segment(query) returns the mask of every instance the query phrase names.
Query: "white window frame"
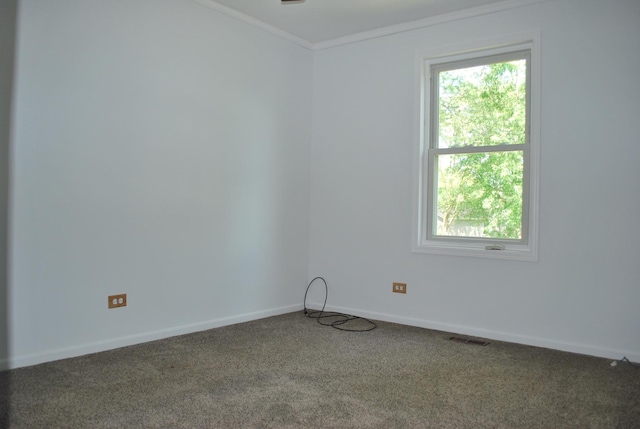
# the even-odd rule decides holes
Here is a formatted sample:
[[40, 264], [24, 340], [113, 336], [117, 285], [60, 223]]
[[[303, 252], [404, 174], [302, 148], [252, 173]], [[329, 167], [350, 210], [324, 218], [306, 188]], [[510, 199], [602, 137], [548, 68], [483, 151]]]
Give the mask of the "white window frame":
[[[540, 132], [540, 33], [527, 33], [471, 42], [464, 44], [416, 53], [416, 122], [414, 178], [414, 198], [412, 251], [418, 253], [427, 253], [529, 261], [538, 261], [538, 207]], [[527, 90], [529, 91], [528, 144], [525, 149], [525, 182], [523, 186], [523, 230], [526, 234], [526, 240], [504, 240], [433, 236], [428, 218], [429, 203], [428, 192], [433, 185], [431, 169], [433, 156], [429, 156], [432, 117], [430, 74], [432, 65], [485, 58], [495, 55], [507, 54], [525, 50], [530, 52], [530, 59], [528, 64], [529, 82]]]

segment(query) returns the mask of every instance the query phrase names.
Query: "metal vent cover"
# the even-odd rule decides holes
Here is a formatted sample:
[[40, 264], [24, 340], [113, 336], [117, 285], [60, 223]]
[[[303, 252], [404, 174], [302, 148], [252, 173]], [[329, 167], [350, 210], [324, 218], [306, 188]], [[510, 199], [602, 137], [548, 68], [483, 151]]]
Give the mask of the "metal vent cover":
[[449, 338], [450, 340], [462, 343], [481, 346], [486, 346], [490, 344], [490, 343], [485, 341], [468, 338], [458, 337], [454, 336]]

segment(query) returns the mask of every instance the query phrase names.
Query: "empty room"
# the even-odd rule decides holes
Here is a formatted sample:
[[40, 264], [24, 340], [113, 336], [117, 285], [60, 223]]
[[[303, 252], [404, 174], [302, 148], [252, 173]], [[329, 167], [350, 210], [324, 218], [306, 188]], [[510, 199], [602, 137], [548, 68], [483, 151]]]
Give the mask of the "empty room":
[[639, 0], [0, 0], [0, 217], [2, 221], [0, 279], [0, 427], [22, 428], [181, 427], [208, 428], [631, 428], [640, 426], [640, 4]]

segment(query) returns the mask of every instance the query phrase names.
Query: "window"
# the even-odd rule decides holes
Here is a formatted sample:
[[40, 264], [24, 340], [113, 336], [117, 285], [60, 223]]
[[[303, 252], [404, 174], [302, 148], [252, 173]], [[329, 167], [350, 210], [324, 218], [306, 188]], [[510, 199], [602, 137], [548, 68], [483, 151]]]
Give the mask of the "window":
[[420, 129], [418, 147], [417, 192], [414, 251], [526, 260], [537, 260], [537, 186], [538, 132], [537, 95], [539, 78], [532, 62], [533, 42], [508, 45], [488, 50], [474, 50], [457, 55], [420, 56], [421, 79], [420, 86]]

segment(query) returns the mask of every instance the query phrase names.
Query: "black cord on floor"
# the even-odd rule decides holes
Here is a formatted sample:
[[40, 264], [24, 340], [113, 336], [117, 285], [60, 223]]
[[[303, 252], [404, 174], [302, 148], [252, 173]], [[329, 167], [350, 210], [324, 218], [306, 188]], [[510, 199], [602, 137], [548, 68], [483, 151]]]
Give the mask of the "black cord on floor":
[[640, 365], [636, 364], [632, 362], [631, 362], [626, 356], [621, 359], [620, 358], [620, 362], [625, 362], [632, 366], [636, 368], [640, 368]]
[[[373, 321], [361, 317], [335, 312], [325, 312], [325, 309], [328, 297], [328, 287], [324, 278], [320, 277], [315, 277], [307, 286], [304, 297], [304, 314], [306, 317], [313, 318], [320, 324], [324, 326], [329, 326], [339, 330], [351, 332], [366, 332], [375, 329], [377, 326]], [[306, 305], [307, 301], [307, 295], [310, 288], [317, 279], [323, 282], [325, 290], [325, 298], [321, 311], [312, 311], [308, 309]], [[343, 325], [354, 320], [363, 320], [368, 323], [369, 326], [361, 329], [355, 329], [349, 328]], [[333, 321], [322, 322], [322, 319], [333, 319]]]

